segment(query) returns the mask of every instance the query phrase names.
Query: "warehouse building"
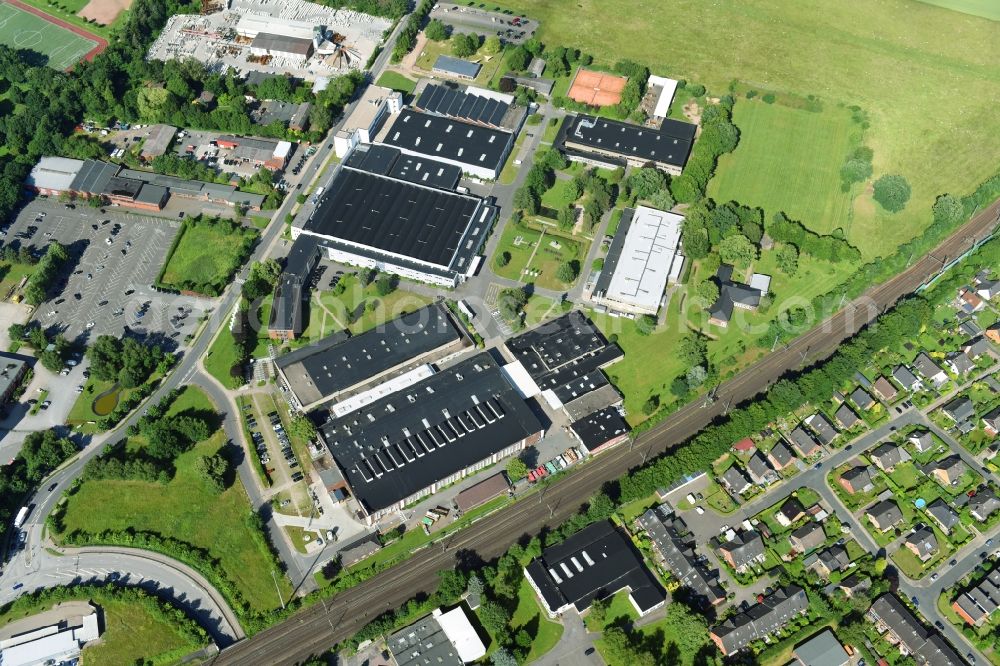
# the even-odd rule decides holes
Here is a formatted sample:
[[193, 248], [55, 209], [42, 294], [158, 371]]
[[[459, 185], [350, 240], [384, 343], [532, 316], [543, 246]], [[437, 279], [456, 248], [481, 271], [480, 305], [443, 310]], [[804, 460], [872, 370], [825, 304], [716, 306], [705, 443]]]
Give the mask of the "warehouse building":
[[0, 352], [0, 407], [12, 399], [27, 371], [29, 367], [28, 362], [26, 357]]
[[357, 145], [371, 143], [389, 116], [399, 113], [403, 107], [402, 95], [385, 87], [370, 85], [365, 90], [352, 111], [336, 134], [334, 140], [335, 154], [342, 159]]
[[251, 42], [250, 49], [252, 55], [260, 57], [268, 56], [285, 58], [300, 65], [304, 63], [313, 54], [313, 40], [262, 32], [256, 35]]
[[463, 171], [457, 166], [424, 157], [403, 154], [399, 149], [383, 145], [374, 144], [357, 146], [343, 163], [347, 166], [371, 173], [385, 176], [398, 180], [454, 192], [460, 181]]
[[686, 258], [679, 253], [683, 216], [639, 205], [634, 209], [625, 209], [602, 268], [589, 278], [583, 294], [598, 306], [613, 312], [641, 315], [656, 315], [661, 306], [666, 285], [679, 279]]
[[52, 664], [65, 664], [78, 662], [84, 647], [100, 638], [101, 632], [97, 609], [87, 601], [69, 601], [57, 605], [51, 609], [8, 624], [0, 635], [0, 662], [5, 666], [40, 666]]
[[479, 660], [486, 654], [486, 648], [464, 611], [461, 605], [445, 613], [439, 608], [416, 622], [390, 635], [386, 641], [397, 666], [425, 666], [432, 664], [439, 666], [459, 666]]
[[594, 600], [608, 598], [622, 590], [628, 590], [630, 601], [639, 615], [643, 616], [666, 603], [666, 594], [629, 540], [608, 521], [602, 521], [591, 525], [557, 545], [544, 549], [541, 555], [525, 567], [525, 576], [541, 601], [548, 615], [553, 618], [571, 608], [580, 613], [587, 611]]
[[372, 267], [408, 278], [447, 287], [453, 287], [475, 273], [480, 261], [479, 252], [497, 214], [497, 208], [480, 197], [448, 191], [380, 173], [374, 173], [344, 164], [339, 169], [315, 209], [306, 220], [297, 219], [292, 231], [294, 237], [304, 234], [315, 236], [330, 260], [362, 267]]
[[445, 55], [439, 55], [432, 68], [433, 73], [469, 80], [475, 79], [478, 75], [482, 66], [477, 63]]
[[389, 125], [379, 133], [378, 142], [395, 147], [407, 154], [424, 156], [458, 166], [468, 175], [483, 180], [495, 180], [499, 175], [514, 143], [514, 133], [472, 124], [451, 118], [405, 109], [394, 117]]
[[481, 353], [460, 362], [399, 391], [392, 393], [341, 417], [332, 416], [319, 430], [359, 506], [361, 518], [369, 525], [470, 474], [518, 453], [543, 438], [544, 429], [532, 410], [508, 382], [489, 353]]
[[450, 85], [440, 85], [423, 80], [417, 86], [414, 92], [414, 100], [411, 106], [416, 110], [447, 117], [487, 127], [515, 132], [519, 131], [527, 115], [527, 109], [514, 106], [514, 96], [490, 90], [474, 87], [459, 89]]
[[574, 117], [568, 117], [561, 127], [554, 144], [570, 160], [601, 167], [612, 168], [628, 166], [640, 167], [652, 164], [670, 174], [679, 175], [687, 162], [695, 137], [697, 125], [665, 118], [658, 129], [580, 114]]
[[324, 403], [341, 401], [366, 391], [374, 386], [426, 364], [439, 363], [473, 345], [463, 327], [457, 323], [446, 306], [436, 303], [404, 315], [352, 338], [346, 331], [332, 334], [314, 344], [278, 357], [275, 362], [281, 380], [291, 393], [296, 407], [302, 411], [309, 411]]
[[177, 132], [177, 128], [169, 125], [159, 124], [155, 124], [148, 127], [147, 137], [143, 143], [140, 156], [145, 161], [151, 161], [156, 157], [165, 154], [174, 138]]
[[219, 148], [228, 150], [225, 158], [251, 164], [256, 167], [263, 167], [273, 171], [283, 170], [291, 153], [293, 143], [288, 141], [251, 137], [239, 137], [232, 135], [221, 135], [216, 139], [216, 143]]

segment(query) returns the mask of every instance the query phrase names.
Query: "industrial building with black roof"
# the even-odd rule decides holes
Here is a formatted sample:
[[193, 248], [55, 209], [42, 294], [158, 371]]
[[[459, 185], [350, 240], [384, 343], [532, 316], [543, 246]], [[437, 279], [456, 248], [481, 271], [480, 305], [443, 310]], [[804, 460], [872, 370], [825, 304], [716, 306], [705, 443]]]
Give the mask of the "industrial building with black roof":
[[415, 109], [489, 127], [517, 132], [526, 117], [526, 109], [512, 105], [513, 96], [477, 88], [457, 89], [448, 85], [442, 85], [427, 83], [422, 90], [415, 91], [416, 98], [412, 104]]
[[607, 167], [642, 166], [652, 163], [661, 169], [674, 175], [680, 175], [687, 161], [695, 138], [696, 125], [666, 118], [659, 128], [637, 125], [582, 114], [568, 117], [560, 129], [554, 145], [571, 160]]
[[277, 357], [275, 364], [281, 377], [300, 409], [307, 411], [323, 403], [339, 400], [419, 365], [438, 361], [464, 349], [472, 344], [464, 328], [456, 322], [447, 307], [438, 302], [404, 315], [352, 338], [346, 331], [334, 333], [316, 343]]
[[498, 209], [481, 198], [342, 165], [313, 212], [304, 222], [297, 220], [292, 236], [304, 234], [315, 236], [331, 260], [363, 267], [373, 267], [412, 279], [442, 286], [452, 287], [474, 273], [479, 262], [478, 254], [491, 228]]
[[581, 614], [589, 609], [594, 600], [607, 598], [622, 590], [628, 590], [630, 600], [640, 617], [665, 604], [666, 594], [629, 540], [609, 520], [592, 524], [561, 543], [543, 550], [541, 556], [531, 561], [525, 568], [526, 577], [541, 600], [548, 615], [553, 617], [573, 607]]
[[612, 446], [626, 440], [631, 429], [618, 408], [613, 406], [609, 406], [592, 413], [570, 424], [570, 429], [588, 453], [593, 454], [605, 447]]
[[462, 175], [461, 167], [420, 156], [406, 155], [398, 149], [390, 146], [375, 144], [359, 144], [349, 155], [344, 163], [350, 167], [395, 179], [446, 190], [454, 190], [458, 184]]
[[455, 119], [403, 108], [379, 134], [377, 142], [398, 148], [407, 154], [424, 156], [458, 166], [468, 175], [484, 180], [495, 180], [499, 175], [514, 143], [514, 135], [510, 132], [490, 128]]
[[532, 410], [503, 375], [495, 360], [487, 353], [479, 353], [407, 387], [383, 397], [341, 417], [328, 420], [319, 430], [335, 461], [342, 471], [369, 524], [465, 476], [514, 454], [542, 439], [544, 428]]

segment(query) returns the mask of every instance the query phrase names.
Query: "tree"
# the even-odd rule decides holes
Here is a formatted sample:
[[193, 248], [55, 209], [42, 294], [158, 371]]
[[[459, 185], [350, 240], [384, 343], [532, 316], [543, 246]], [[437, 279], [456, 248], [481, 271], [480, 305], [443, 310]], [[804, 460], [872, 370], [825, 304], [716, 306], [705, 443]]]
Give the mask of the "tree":
[[524, 461], [517, 457], [513, 457], [507, 464], [506, 469], [508, 478], [512, 481], [517, 481], [527, 476], [529, 470]]
[[120, 368], [120, 343], [117, 338], [107, 335], [100, 335], [87, 350], [86, 354], [90, 361], [90, 370], [93, 376], [102, 381], [113, 381], [117, 379]]
[[700, 259], [708, 256], [711, 248], [710, 241], [706, 229], [690, 229], [686, 225], [682, 236], [684, 253], [689, 257], [693, 259]]
[[635, 320], [636, 331], [643, 336], [648, 336], [654, 332], [657, 322], [656, 317], [646, 314], [638, 317]]
[[27, 478], [33, 483], [37, 483], [76, 451], [75, 445], [68, 438], [61, 438], [52, 430], [30, 432], [25, 438], [20, 451], [17, 457], [25, 461]]
[[494, 666], [518, 666], [518, 660], [505, 648], [500, 646], [491, 656], [491, 661]]
[[714, 303], [719, 298], [719, 287], [711, 280], [704, 280], [696, 289], [696, 294], [699, 301], [704, 308]]
[[311, 419], [304, 415], [299, 415], [292, 418], [288, 428], [289, 433], [299, 438], [307, 441], [311, 441], [315, 439], [317, 434], [317, 428]]
[[495, 636], [502, 633], [506, 630], [510, 620], [510, 615], [504, 607], [495, 601], [491, 600], [485, 600], [478, 610], [479, 617], [483, 626], [490, 634]]
[[469, 578], [467, 584], [467, 592], [469, 595], [478, 596], [482, 594], [484, 590], [484, 586], [482, 578], [474, 572]]
[[530, 63], [531, 55], [523, 46], [519, 45], [508, 51], [506, 58], [506, 63], [509, 69], [515, 72], [520, 72], [525, 70]]
[[465, 576], [462, 572], [455, 570], [438, 570], [439, 584], [436, 593], [441, 600], [446, 603], [452, 603], [461, 598], [466, 589], [467, 582]]
[[513, 205], [526, 213], [532, 215], [537, 214], [540, 208], [540, 199], [533, 189], [524, 184], [515, 193], [513, 199]]
[[579, 273], [579, 264], [575, 260], [561, 263], [558, 267], [556, 272], [556, 276], [560, 281], [568, 284], [573, 282], [577, 277]]
[[799, 254], [797, 249], [792, 245], [784, 245], [776, 251], [776, 262], [779, 270], [791, 276], [796, 274], [798, 269], [798, 262]]
[[593, 620], [599, 627], [603, 627], [605, 623], [607, 615], [607, 612], [610, 606], [610, 597], [605, 597], [603, 598], [599, 598], [592, 601], [588, 615], [588, 619]]
[[212, 488], [219, 492], [225, 491], [225, 476], [228, 470], [228, 460], [222, 455], [218, 453], [211, 456], [200, 456], [196, 461], [196, 470], [200, 476], [206, 480]]
[[498, 255], [496, 261], [498, 267], [503, 267], [507, 266], [510, 262], [512, 257], [510, 252], [505, 250]]
[[848, 185], [858, 182], [863, 182], [872, 176], [872, 165], [870, 161], [854, 158], [846, 161], [842, 167], [840, 172], [842, 181]]
[[905, 178], [900, 175], [884, 175], [875, 182], [873, 190], [873, 198], [886, 210], [894, 213], [903, 210], [911, 195], [911, 187]]
[[398, 276], [391, 274], [382, 274], [376, 282], [376, 292], [379, 296], [384, 297], [394, 292], [397, 288], [399, 280]]
[[527, 295], [523, 288], [508, 288], [501, 291], [498, 296], [497, 305], [502, 317], [509, 322], [520, 322], [522, 312], [527, 303], [528, 299]]
[[750, 241], [747, 237], [740, 234], [736, 234], [727, 237], [722, 240], [719, 245], [719, 255], [724, 262], [735, 264], [747, 265], [757, 258], [757, 249]]
[[23, 324], [17, 323], [13, 323], [8, 328], [8, 336], [11, 341], [19, 341], [23, 339], [27, 328]]
[[654, 167], [643, 167], [632, 172], [628, 178], [627, 182], [627, 186], [632, 195], [639, 199], [647, 199], [655, 193], [666, 189], [667, 185], [667, 179], [665, 174]]
[[660, 210], [668, 211], [672, 209], [675, 204], [674, 198], [671, 194], [669, 189], [665, 188], [652, 193], [647, 199], [648, 201], [653, 208]]
[[502, 45], [499, 37], [494, 35], [487, 38], [482, 45], [482, 50], [485, 55], [495, 55], [501, 51]]
[[707, 372], [704, 366], [699, 365], [689, 368], [686, 374], [686, 383], [690, 390], [703, 384], [707, 377]]
[[452, 45], [452, 54], [457, 57], [462, 58], [470, 57], [475, 54], [479, 47], [479, 36], [470, 34], [458, 33], [453, 35], [451, 39]]
[[434, 19], [429, 22], [425, 30], [425, 36], [430, 40], [438, 42], [446, 40], [448, 37], [448, 32], [447, 28], [443, 22], [437, 19]]
[[695, 333], [689, 333], [680, 340], [677, 347], [677, 356], [682, 360], [685, 365], [690, 366], [700, 365], [704, 363], [707, 353], [707, 339], [704, 337]]
[[932, 208], [934, 223], [943, 226], [950, 226], [964, 219], [965, 215], [964, 207], [960, 199], [949, 194], [945, 194], [938, 196]]

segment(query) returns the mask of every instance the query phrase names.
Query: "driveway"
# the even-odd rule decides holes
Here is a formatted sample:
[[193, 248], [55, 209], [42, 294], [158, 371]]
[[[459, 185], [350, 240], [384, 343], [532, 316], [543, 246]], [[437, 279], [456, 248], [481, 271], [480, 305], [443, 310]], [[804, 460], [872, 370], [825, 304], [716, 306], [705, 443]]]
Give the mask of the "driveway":
[[561, 621], [564, 627], [564, 631], [557, 645], [550, 651], [532, 663], [541, 666], [575, 666], [581, 664], [590, 664], [596, 666], [601, 666], [605, 663], [596, 649], [590, 656], [584, 653], [589, 649], [594, 647], [593, 640], [597, 635], [588, 632], [581, 617], [573, 611], [569, 611], [562, 616]]

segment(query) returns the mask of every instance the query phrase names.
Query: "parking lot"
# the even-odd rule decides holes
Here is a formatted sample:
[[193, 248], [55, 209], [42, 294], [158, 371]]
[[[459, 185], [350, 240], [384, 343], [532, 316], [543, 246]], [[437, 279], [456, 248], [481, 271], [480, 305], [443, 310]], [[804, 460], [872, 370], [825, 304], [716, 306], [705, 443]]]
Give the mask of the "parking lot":
[[537, 21], [521, 17], [513, 13], [505, 13], [485, 10], [485, 4], [471, 6], [448, 3], [438, 3], [430, 13], [430, 18], [439, 20], [452, 27], [455, 32], [481, 34], [487, 37], [496, 35], [508, 43], [519, 44], [531, 38], [539, 26]]
[[[183, 345], [184, 337], [194, 331], [200, 314], [213, 305], [212, 300], [156, 292], [152, 286], [180, 224], [179, 221], [126, 212], [118, 208], [95, 209], [79, 203], [73, 210], [53, 199], [36, 199], [23, 209], [3, 240], [5, 244], [33, 246], [41, 250], [52, 240], [68, 247], [71, 257], [59, 279], [66, 284], [61, 290], [50, 289], [48, 301], [39, 306], [34, 318], [45, 328], [60, 331], [71, 341], [84, 343], [102, 334], [121, 336], [127, 331], [160, 344], [167, 350]], [[29, 239], [17, 237], [31, 225], [38, 228]]]

